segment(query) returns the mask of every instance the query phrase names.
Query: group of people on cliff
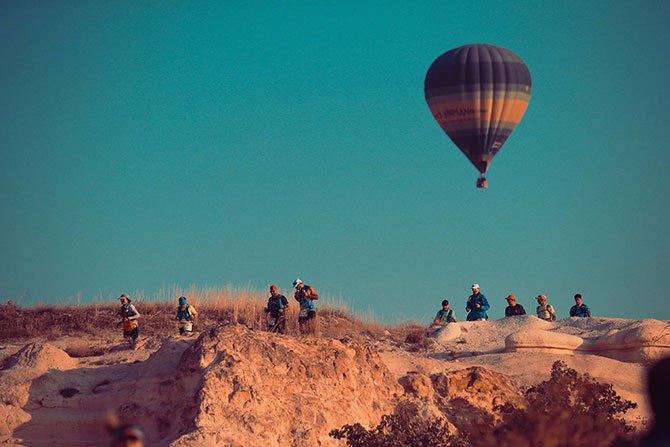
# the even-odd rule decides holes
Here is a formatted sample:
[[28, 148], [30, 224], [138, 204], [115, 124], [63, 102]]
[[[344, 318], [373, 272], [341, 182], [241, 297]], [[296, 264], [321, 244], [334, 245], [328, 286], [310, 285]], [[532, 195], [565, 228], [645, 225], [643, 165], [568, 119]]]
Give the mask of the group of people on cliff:
[[[472, 293], [468, 298], [466, 303], [467, 321], [474, 321], [487, 320], [488, 316], [487, 312], [490, 308], [490, 304], [484, 294], [481, 293], [479, 284], [474, 283], [471, 288]], [[552, 305], [548, 304], [546, 295], [539, 294], [535, 298], [537, 301], [536, 314], [538, 318], [548, 321], [556, 321], [556, 312]], [[442, 308], [437, 313], [432, 323], [432, 327], [440, 327], [457, 320], [448, 300], [442, 300]], [[583, 303], [583, 299], [581, 294], [578, 293], [574, 295], [575, 304], [570, 309], [570, 317], [591, 317], [591, 312], [589, 307]], [[516, 296], [510, 294], [505, 299], [509, 305], [505, 308], [505, 316], [509, 317], [523, 315], [527, 315], [524, 307], [516, 302]]]
[[[319, 297], [314, 287], [304, 284], [302, 280], [298, 278], [292, 283], [295, 289], [294, 298], [299, 305], [298, 320], [299, 329], [301, 334], [311, 334], [315, 332], [316, 312], [315, 302]], [[269, 290], [270, 294], [265, 309], [267, 330], [271, 332], [286, 333], [286, 313], [289, 307], [289, 301], [285, 296], [279, 293], [279, 288], [275, 285], [271, 285]], [[135, 344], [139, 335], [139, 322], [140, 314], [128, 295], [124, 293], [119, 298], [122, 304], [118, 314], [122, 319], [118, 324], [123, 326], [123, 337]], [[485, 295], [481, 293], [479, 284], [474, 283], [471, 287], [472, 293], [468, 298], [466, 303], [467, 321], [487, 320], [490, 305]], [[180, 335], [190, 335], [193, 331], [193, 325], [198, 315], [195, 307], [188, 303], [187, 298], [183, 296], [178, 299], [178, 305], [175, 316], [178, 323]], [[442, 300], [442, 307], [437, 313], [430, 327], [438, 328], [450, 323], [457, 321], [455, 314], [448, 300]], [[548, 303], [545, 295], [540, 294], [535, 297], [537, 301], [536, 314], [538, 318], [548, 321], [556, 321], [556, 313], [554, 307]], [[591, 317], [590, 308], [583, 302], [582, 295], [578, 293], [574, 295], [575, 304], [570, 309], [570, 317]], [[505, 308], [505, 317], [526, 315], [526, 311], [522, 305], [516, 302], [516, 297], [510, 294], [505, 299], [509, 305]]]
[[[298, 303], [299, 307], [298, 320], [299, 329], [301, 334], [311, 334], [315, 332], [316, 314], [316, 309], [315, 302], [319, 297], [314, 287], [304, 284], [302, 280], [298, 278], [292, 283], [295, 289], [294, 298]], [[286, 312], [289, 306], [289, 302], [285, 296], [280, 294], [277, 285], [270, 285], [270, 296], [265, 311], [267, 315], [267, 327], [270, 332], [285, 333], [286, 329]]]
[[[294, 298], [299, 304], [298, 323], [301, 334], [310, 334], [315, 332], [316, 310], [315, 302], [319, 297], [314, 287], [304, 284], [302, 280], [298, 278], [292, 283], [295, 289]], [[286, 333], [286, 312], [289, 306], [287, 298], [279, 293], [279, 288], [274, 284], [269, 289], [270, 295], [265, 309], [267, 329], [271, 332]], [[117, 325], [123, 327], [123, 338], [136, 345], [139, 335], [139, 324], [140, 314], [128, 295], [124, 293], [119, 298], [121, 305], [118, 314], [121, 318]], [[179, 297], [175, 317], [177, 321], [180, 335], [190, 335], [193, 331], [193, 326], [196, 320], [198, 313], [194, 306], [188, 303], [187, 297]]]

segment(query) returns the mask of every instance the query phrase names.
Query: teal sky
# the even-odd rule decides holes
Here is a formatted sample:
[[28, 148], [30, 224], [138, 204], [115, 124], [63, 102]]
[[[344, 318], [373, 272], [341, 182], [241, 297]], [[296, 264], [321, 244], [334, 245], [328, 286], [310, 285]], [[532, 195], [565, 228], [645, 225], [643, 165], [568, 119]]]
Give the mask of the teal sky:
[[[277, 7], [268, 2], [42, 2], [11, 0], [0, 2], [0, 210], [0, 298], [26, 303], [62, 301], [80, 292], [84, 299], [117, 297], [121, 292], [143, 290], [151, 296], [166, 284], [213, 286], [229, 284], [263, 289], [275, 282], [287, 292], [296, 275], [325, 294], [343, 299], [358, 311], [370, 310], [384, 321], [431, 317], [447, 297], [461, 319], [471, 283], [479, 282], [492, 305], [491, 318], [502, 317], [507, 293], [515, 294], [526, 309], [534, 309], [533, 295], [547, 294], [561, 317], [566, 316], [575, 293], [580, 291], [597, 316], [670, 319], [667, 300], [670, 245], [667, 234], [670, 154], [666, 135], [670, 118], [670, 1], [507, 2], [291, 2]], [[423, 99], [423, 79], [433, 59], [451, 48], [476, 41], [509, 47], [527, 61], [533, 80], [533, 93], [527, 113], [488, 171], [489, 190], [475, 189], [476, 171], [434, 121]]]

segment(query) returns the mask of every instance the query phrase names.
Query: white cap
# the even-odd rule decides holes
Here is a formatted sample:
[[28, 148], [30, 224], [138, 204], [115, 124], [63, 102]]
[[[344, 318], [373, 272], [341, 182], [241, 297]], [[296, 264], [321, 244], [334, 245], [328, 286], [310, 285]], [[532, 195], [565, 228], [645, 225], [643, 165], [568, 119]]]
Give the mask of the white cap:
[[470, 287], [473, 289], [480, 289], [480, 288], [479, 284], [475, 283]]
[[293, 282], [293, 286], [296, 287], [298, 286], [296, 285], [303, 284], [302, 280], [298, 278]]

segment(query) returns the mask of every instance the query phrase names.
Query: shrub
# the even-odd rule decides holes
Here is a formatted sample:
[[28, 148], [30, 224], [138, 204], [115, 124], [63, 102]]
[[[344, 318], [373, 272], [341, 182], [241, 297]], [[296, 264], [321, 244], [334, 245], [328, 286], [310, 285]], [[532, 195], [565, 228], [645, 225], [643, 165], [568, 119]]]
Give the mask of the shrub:
[[467, 445], [457, 436], [450, 435], [447, 425], [438, 418], [421, 417], [418, 413], [418, 408], [414, 408], [391, 415], [384, 415], [379, 425], [373, 429], [367, 430], [360, 424], [346, 425], [339, 429], [332, 430], [329, 434], [336, 439], [346, 439], [347, 446], [354, 447], [459, 447]]
[[412, 345], [410, 350], [415, 351], [424, 349], [428, 349], [432, 344], [432, 340], [428, 337], [426, 333], [426, 328], [412, 328], [407, 331], [405, 338], [405, 343]]
[[556, 361], [552, 367], [551, 376], [548, 380], [528, 389], [524, 394], [526, 404], [525, 408], [516, 408], [508, 403], [493, 409], [500, 412], [501, 420], [491, 433], [475, 445], [487, 446], [491, 445], [520, 447], [541, 445], [545, 447], [576, 446], [602, 447], [635, 445], [636, 430], [619, 416], [637, 407], [636, 403], [621, 398], [614, 390], [612, 385], [599, 383], [588, 375], [580, 375], [561, 361]]
[[[602, 384], [587, 375], [581, 375], [558, 360], [552, 367], [551, 376], [548, 380], [526, 390], [524, 394], [525, 401], [519, 408], [507, 403], [493, 408], [501, 416], [498, 422], [475, 417], [474, 413], [450, 415], [447, 410], [446, 418], [461, 417], [460, 432], [456, 435], [451, 435], [445, 423], [438, 419], [421, 417], [416, 409], [383, 416], [380, 424], [369, 431], [359, 424], [347, 425], [329, 434], [336, 439], [345, 439], [349, 447], [408, 447], [413, 446], [459, 447], [463, 446], [482, 447], [562, 447], [577, 446], [600, 447], [632, 447], [637, 445], [637, 432], [619, 416], [636, 407], [636, 403], [623, 399], [617, 395], [611, 384]], [[466, 407], [455, 405], [461, 409]]]

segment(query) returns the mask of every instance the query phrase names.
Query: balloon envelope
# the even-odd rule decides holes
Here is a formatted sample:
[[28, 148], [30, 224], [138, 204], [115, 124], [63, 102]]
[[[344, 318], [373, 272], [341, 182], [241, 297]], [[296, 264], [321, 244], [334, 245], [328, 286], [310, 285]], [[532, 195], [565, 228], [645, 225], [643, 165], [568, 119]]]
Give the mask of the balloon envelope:
[[486, 172], [492, 160], [524, 115], [531, 95], [531, 79], [529, 69], [521, 58], [512, 51], [502, 47], [485, 44], [470, 44], [453, 49], [438, 57], [431, 65], [426, 75], [424, 87], [425, 98], [434, 118], [456, 145], [482, 174]]

